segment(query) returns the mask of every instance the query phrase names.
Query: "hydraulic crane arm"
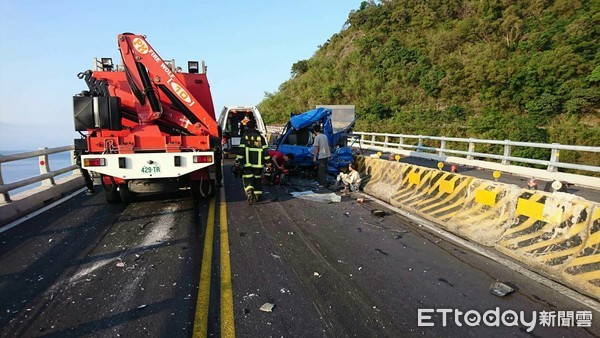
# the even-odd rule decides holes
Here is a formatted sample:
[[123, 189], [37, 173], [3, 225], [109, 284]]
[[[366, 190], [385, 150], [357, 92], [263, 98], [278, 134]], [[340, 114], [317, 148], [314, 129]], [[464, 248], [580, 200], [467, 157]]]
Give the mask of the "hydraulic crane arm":
[[[176, 76], [170, 68], [150, 45], [143, 36], [129, 33], [123, 33], [118, 36], [119, 49], [122, 57], [128, 82], [140, 105], [138, 115], [141, 123], [147, 123], [160, 118], [176, 124], [181, 124], [178, 120], [171, 121], [177, 114], [163, 114], [163, 109], [158, 95], [157, 88], [163, 91], [179, 112], [187, 118], [191, 127], [185, 127], [191, 134], [198, 134], [198, 129], [202, 130], [207, 134], [215, 137], [219, 137], [218, 125], [212, 116], [208, 113], [180, 80]], [[145, 104], [149, 102], [149, 107]]]

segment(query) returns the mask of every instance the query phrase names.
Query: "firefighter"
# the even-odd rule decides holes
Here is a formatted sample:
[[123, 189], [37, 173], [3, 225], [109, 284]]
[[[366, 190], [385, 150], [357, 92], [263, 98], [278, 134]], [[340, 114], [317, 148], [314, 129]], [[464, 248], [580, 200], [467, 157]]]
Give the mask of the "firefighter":
[[268, 145], [266, 141], [256, 129], [256, 122], [251, 120], [246, 123], [246, 129], [241, 138], [239, 153], [237, 157], [243, 168], [242, 178], [247, 199], [250, 204], [260, 201], [262, 197], [262, 187], [261, 176], [264, 165], [270, 161], [270, 157], [268, 154]]

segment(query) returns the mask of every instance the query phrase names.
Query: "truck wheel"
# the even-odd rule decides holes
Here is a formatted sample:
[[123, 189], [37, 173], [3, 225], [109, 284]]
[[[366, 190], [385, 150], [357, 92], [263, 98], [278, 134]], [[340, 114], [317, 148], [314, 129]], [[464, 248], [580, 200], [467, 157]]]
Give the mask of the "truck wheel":
[[190, 184], [190, 188], [191, 196], [193, 200], [197, 200], [200, 199], [200, 182], [198, 181], [191, 181]]
[[120, 198], [121, 199], [123, 203], [130, 203], [133, 199], [134, 195], [133, 194], [129, 189], [126, 183], [121, 185], [119, 185], [118, 191]]
[[200, 189], [201, 187], [200, 192], [201, 196], [208, 199], [214, 197], [216, 192], [216, 187], [215, 189], [216, 184], [214, 179], [210, 179], [208, 180], [203, 180]]
[[103, 188], [105, 196], [107, 203], [112, 204], [117, 204], [121, 202], [121, 198], [118, 191], [117, 191], [115, 186], [112, 186], [104, 185]]

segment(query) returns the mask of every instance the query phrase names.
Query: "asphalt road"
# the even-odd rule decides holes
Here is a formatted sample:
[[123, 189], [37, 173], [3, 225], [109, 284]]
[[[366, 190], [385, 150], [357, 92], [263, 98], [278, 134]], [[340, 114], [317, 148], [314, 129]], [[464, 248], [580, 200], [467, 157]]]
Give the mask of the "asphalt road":
[[[240, 337], [327, 337], [482, 336], [501, 337], [512, 336], [579, 337], [600, 335], [600, 313], [593, 312], [593, 328], [543, 327], [539, 325], [530, 333], [524, 325], [516, 327], [485, 327], [483, 323], [478, 327], [456, 326], [453, 315], [448, 314], [446, 327], [442, 327], [442, 313], [432, 314], [433, 327], [418, 327], [418, 309], [455, 309], [465, 312], [473, 309], [481, 314], [491, 309], [522, 311], [529, 321], [534, 312], [588, 310], [585, 306], [502, 265], [439, 237], [407, 219], [389, 212], [387, 216], [375, 217], [370, 210], [382, 208], [373, 202], [358, 203], [353, 196], [343, 196], [341, 203], [326, 204], [290, 197], [288, 192], [310, 188], [310, 182], [294, 180], [286, 187], [268, 187], [266, 198], [274, 200], [250, 207], [245, 202], [240, 181], [226, 174], [226, 184], [236, 333]], [[498, 280], [514, 286], [518, 290], [502, 298], [492, 295], [489, 291], [490, 285]], [[276, 304], [272, 313], [259, 311], [264, 302]]]
[[[587, 337], [600, 335], [600, 313], [594, 311], [591, 328], [535, 326], [532, 332], [527, 332], [528, 325], [487, 327], [482, 323], [472, 328], [453, 313], [447, 315], [447, 326], [442, 325], [442, 312], [429, 313], [429, 327], [419, 327], [418, 310], [453, 309], [483, 313], [490, 310], [523, 312], [527, 321], [542, 311], [589, 311], [584, 305], [483, 256], [440, 237], [406, 218], [389, 212], [383, 217], [373, 216], [370, 210], [382, 207], [371, 201], [357, 203], [355, 196], [345, 195], [340, 203], [326, 204], [292, 197], [289, 192], [315, 188], [309, 180], [292, 179], [290, 186], [266, 188], [265, 203], [250, 206], [246, 203], [240, 180], [233, 177], [226, 166], [224, 191], [226, 199], [227, 229], [217, 195], [210, 206], [207, 201], [192, 201], [186, 193], [141, 199], [128, 205], [106, 205], [102, 193], [91, 196], [80, 195], [0, 235], [0, 295], [2, 336], [121, 337], [155, 336], [164, 337], [189, 337], [201, 325], [200, 335], [219, 336], [228, 327], [223, 325], [228, 303], [224, 295], [230, 279], [235, 334], [239, 337], [311, 337], [510, 336]], [[489, 287], [497, 280], [513, 285], [516, 291], [502, 298], [490, 294]], [[266, 303], [275, 304], [271, 313], [259, 310]]]
[[194, 204], [187, 194], [147, 198], [126, 206], [106, 204], [102, 192], [92, 196], [80, 195], [0, 235], [0, 303], [3, 309], [0, 315], [1, 336], [42, 337], [89, 337], [190, 336], [195, 309], [200, 251], [199, 241], [200, 227], [206, 206]]

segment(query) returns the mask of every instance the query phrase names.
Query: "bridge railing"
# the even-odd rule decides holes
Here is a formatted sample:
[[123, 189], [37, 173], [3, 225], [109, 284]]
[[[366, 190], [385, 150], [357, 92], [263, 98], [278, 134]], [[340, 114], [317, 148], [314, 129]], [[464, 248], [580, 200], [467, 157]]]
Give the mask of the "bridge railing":
[[[600, 152], [600, 147], [540, 143], [490, 140], [466, 138], [440, 137], [430, 136], [360, 132], [354, 132], [360, 136], [360, 144], [362, 148], [442, 161], [494, 170], [498, 170], [518, 175], [553, 180], [558, 180], [596, 188], [600, 188], [600, 178], [591, 176], [595, 173], [600, 173], [600, 166], [564, 162], [560, 162], [560, 151], [588, 152], [596, 154]], [[549, 150], [549, 159], [534, 159], [512, 156], [514, 147], [533, 149], [544, 149]], [[498, 146], [503, 150], [501, 155], [483, 152], [476, 150], [478, 145]], [[586, 174], [581, 175], [559, 172], [560, 168], [577, 170]], [[523, 164], [536, 165], [545, 169], [524, 167]], [[511, 165], [517, 163], [521, 165]]]
[[[73, 162], [73, 151], [74, 147], [72, 145], [63, 147], [49, 148], [45, 148], [34, 151], [25, 152], [6, 155], [0, 155], [0, 202], [8, 203], [12, 202], [10, 195], [10, 191], [38, 182], [42, 182], [42, 187], [51, 187], [56, 185], [55, 178], [57, 176], [73, 171], [73, 175], [79, 175], [78, 168]], [[39, 175], [23, 179], [13, 182], [5, 184], [2, 175], [2, 164], [9, 162], [31, 158], [38, 157]], [[50, 163], [48, 155], [68, 151], [71, 153], [72, 165], [54, 170], [50, 171]]]

